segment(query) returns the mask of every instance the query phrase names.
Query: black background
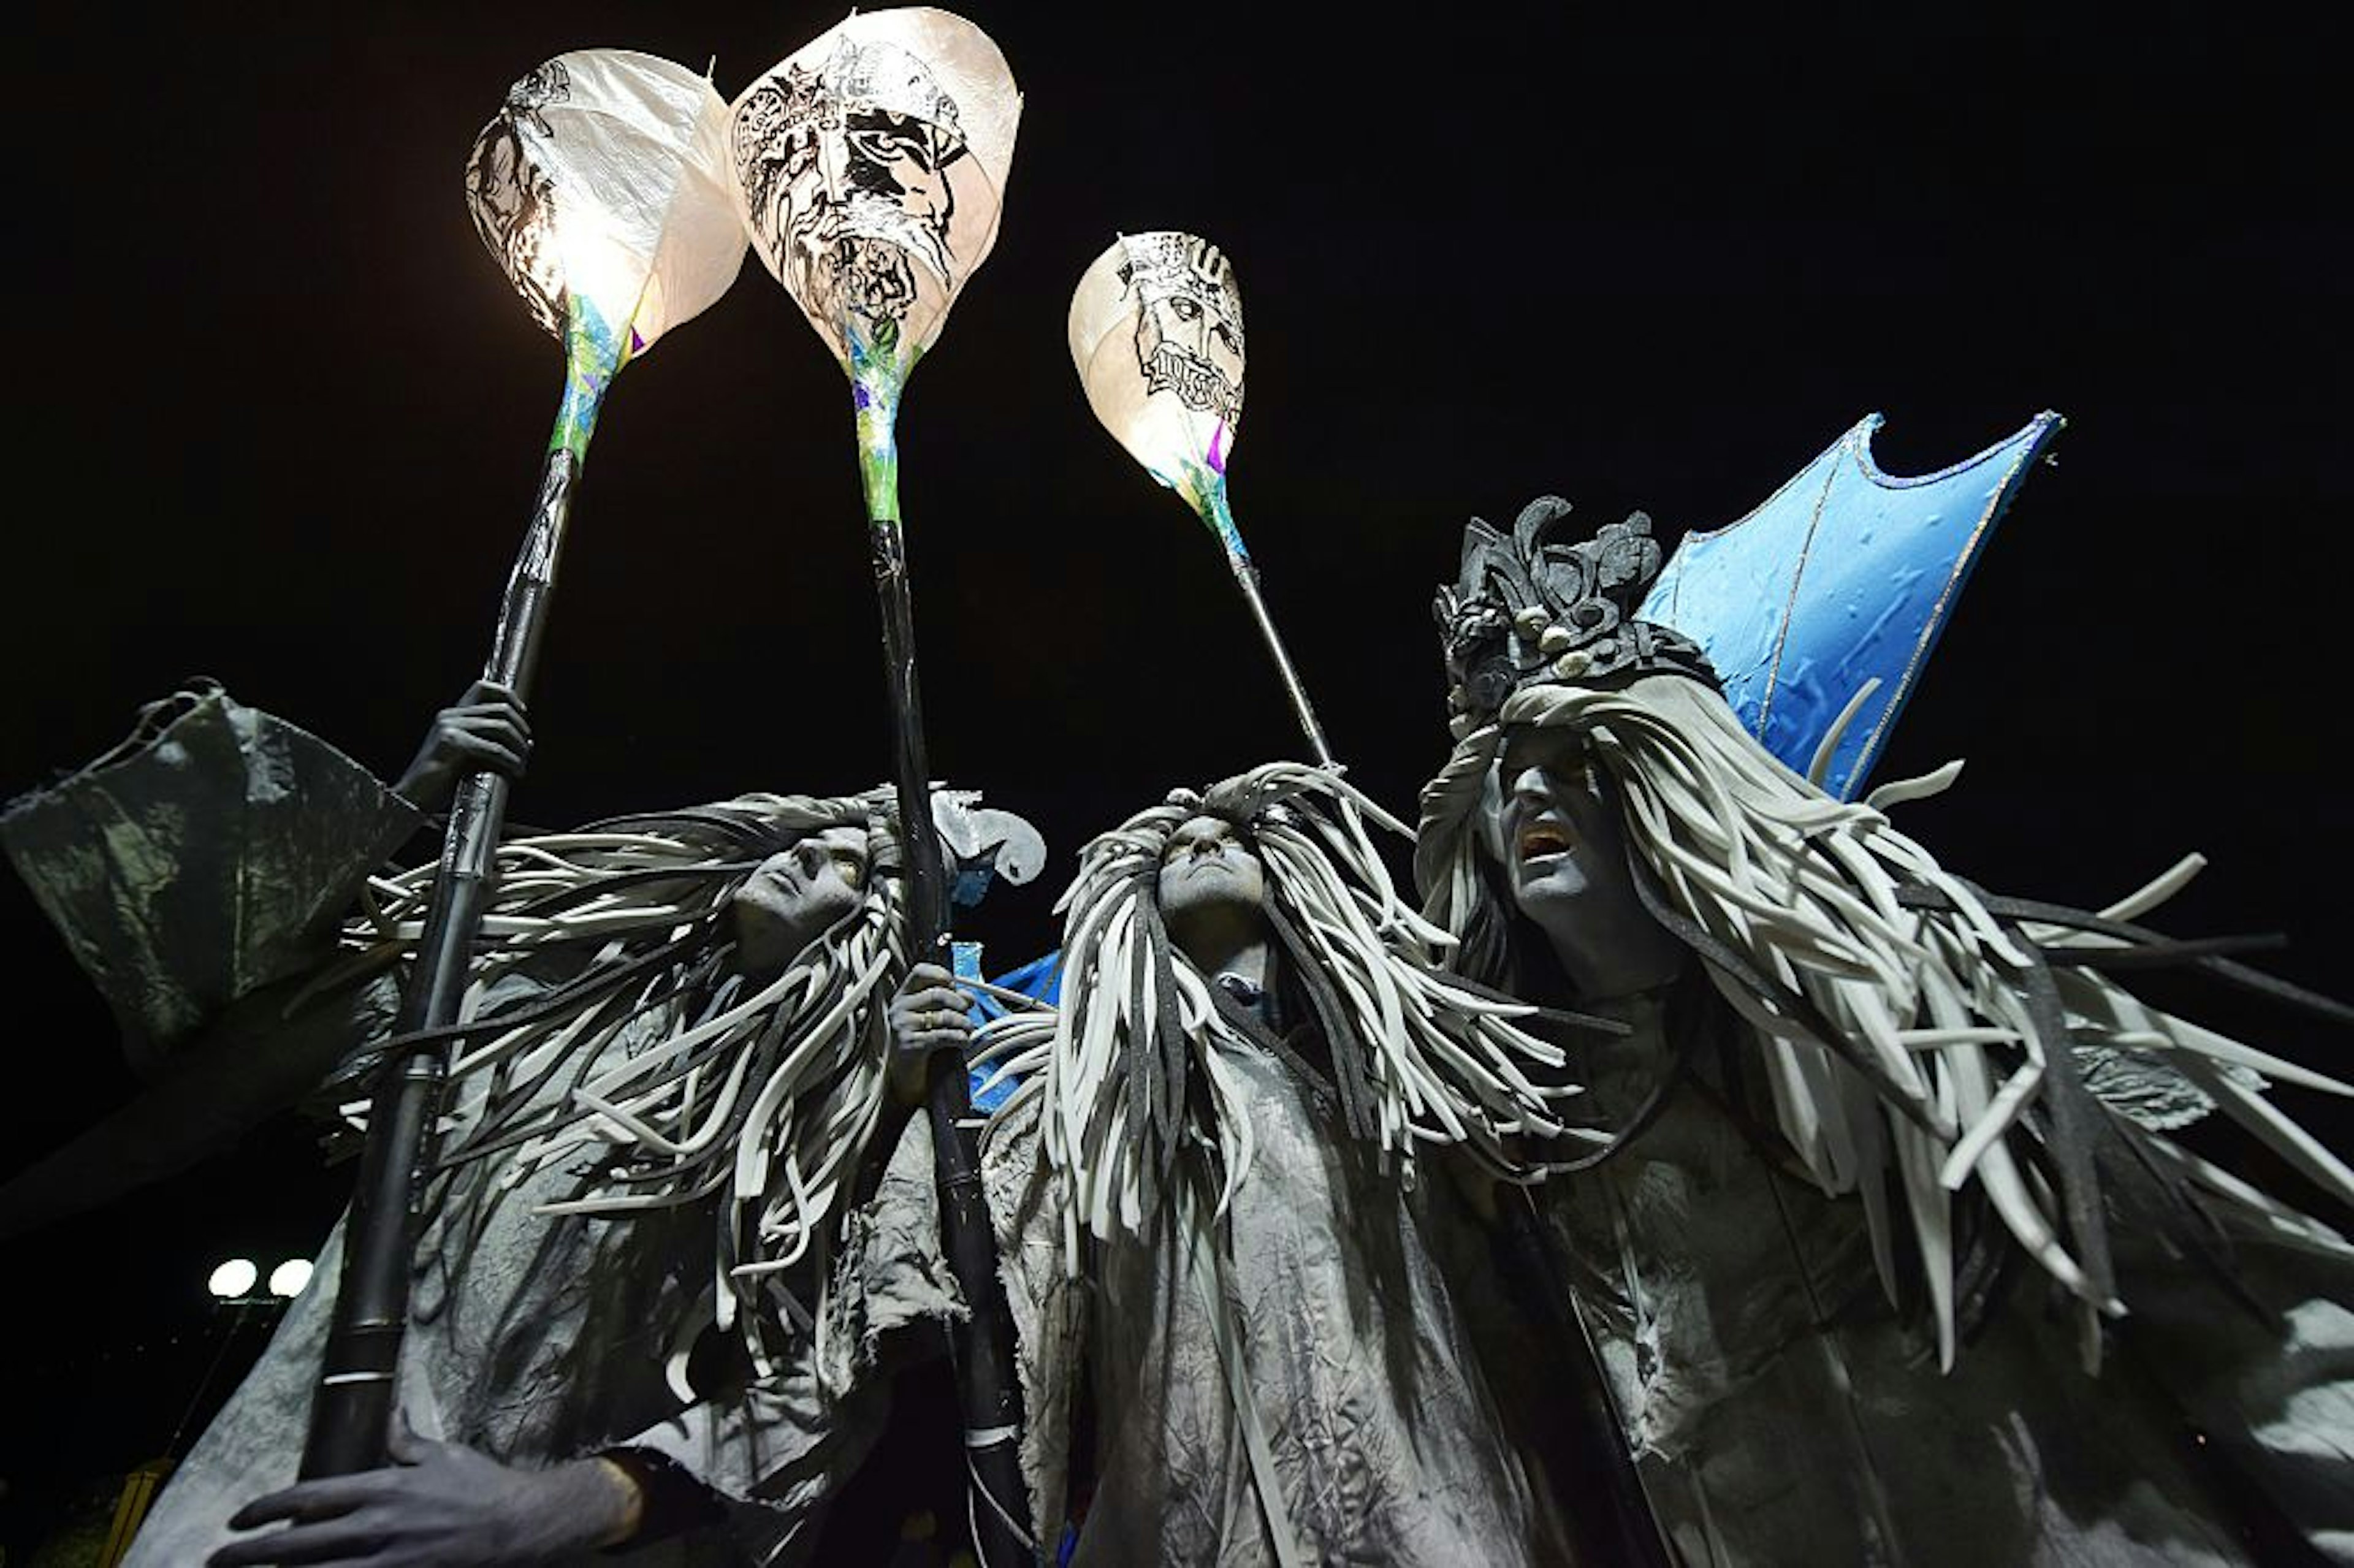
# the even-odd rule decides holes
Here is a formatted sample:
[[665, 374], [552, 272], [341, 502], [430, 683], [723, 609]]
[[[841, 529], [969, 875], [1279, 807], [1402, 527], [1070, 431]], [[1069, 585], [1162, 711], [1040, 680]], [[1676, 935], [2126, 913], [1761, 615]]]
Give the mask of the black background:
[[[1942, 468], [2053, 407], [2071, 421], [1991, 547], [1880, 769], [1889, 779], [1968, 757], [1958, 789], [1899, 819], [1956, 868], [2000, 889], [2099, 905], [2195, 847], [2215, 864], [2162, 922], [2184, 934], [2286, 929], [2274, 971], [2342, 995], [2349, 937], [2340, 648], [2354, 488], [2344, 471], [2349, 256], [2338, 40], [2238, 5], [1751, 8], [1737, 22], [1687, 7], [1087, 8], [972, 3], [1028, 94], [1000, 242], [907, 393], [903, 482], [935, 771], [1033, 817], [1054, 851], [1041, 886], [999, 895], [974, 926], [1004, 967], [1050, 945], [1049, 904], [1083, 838], [1166, 790], [1299, 750], [1288, 711], [1209, 538], [1094, 425], [1064, 347], [1069, 289], [1118, 229], [1191, 228], [1233, 259], [1250, 324], [1250, 406], [1232, 469], [1235, 508], [1330, 734], [1360, 784], [1401, 810], [1445, 752], [1428, 601], [1465, 521], [1558, 491], [1595, 524], [1643, 506], [1668, 535], [1739, 516], [1867, 411], [1888, 415], [1877, 455], [1896, 474]], [[200, 672], [391, 775], [479, 665], [560, 386], [560, 362], [472, 236], [459, 178], [470, 143], [514, 76], [562, 49], [618, 45], [715, 68], [724, 95], [838, 18], [832, 8], [504, 5], [331, 7], [270, 32], [232, 8], [50, 7], [21, 44], [12, 112], [10, 503], [0, 790], [29, 789], [118, 739], [139, 705]], [[845, 382], [755, 257], [731, 293], [620, 377], [590, 454], [534, 709], [541, 743], [514, 813], [545, 825], [760, 789], [842, 791], [880, 779], [888, 756]], [[212, 1260], [307, 1254], [346, 1193], [292, 1125], [266, 1130], [180, 1181], [5, 1249], [8, 1545], [19, 1550], [80, 1485], [157, 1453], [260, 1345], [251, 1324], [200, 1391], [221, 1328], [201, 1291]], [[131, 1093], [105, 1013], [20, 885], [0, 884], [13, 1042], [0, 1117], [12, 1169]], [[2223, 1020], [2318, 1065], [2343, 1060], [2345, 1038], [2226, 1008]]]

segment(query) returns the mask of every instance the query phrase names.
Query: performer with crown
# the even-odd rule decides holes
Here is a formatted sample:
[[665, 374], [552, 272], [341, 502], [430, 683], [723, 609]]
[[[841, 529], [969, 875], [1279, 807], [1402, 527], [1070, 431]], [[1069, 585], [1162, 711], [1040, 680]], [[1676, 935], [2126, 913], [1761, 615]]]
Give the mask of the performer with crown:
[[1638, 612], [1663, 563], [1640, 514], [1581, 542], [1561, 529], [1565, 503], [1534, 502], [1509, 536], [1473, 521], [1457, 583], [1438, 595], [1458, 743], [1423, 798], [1416, 869], [1427, 916], [1457, 937], [1462, 972], [1527, 1000], [1607, 1013], [1629, 1031], [1577, 1046], [1575, 1073], [1612, 1141], [1532, 1193], [1607, 1387], [1668, 1560], [1685, 1564], [2229, 1563], [2354, 1558], [2354, 1255], [2333, 1231], [2197, 1155], [2168, 1134], [2220, 1107], [2337, 1202], [2354, 1201], [2354, 1174], [2270, 1103], [2275, 1084], [2346, 1095], [2343, 1086], [2148, 1005], [2119, 982], [2137, 966], [2181, 961], [2343, 1021], [2349, 1012], [2137, 925], [2195, 865], [2094, 915], [1985, 893], [1895, 829], [1881, 808], [1943, 786], [1943, 777], [1840, 800], [1767, 751], [1736, 718], [1694, 638]]

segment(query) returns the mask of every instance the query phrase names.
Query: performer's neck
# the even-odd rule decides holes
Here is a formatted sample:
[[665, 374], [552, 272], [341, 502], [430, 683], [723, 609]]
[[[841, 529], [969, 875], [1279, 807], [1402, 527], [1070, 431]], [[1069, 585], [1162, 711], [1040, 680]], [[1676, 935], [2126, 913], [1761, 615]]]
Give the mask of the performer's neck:
[[1187, 957], [1205, 977], [1235, 975], [1263, 992], [1271, 991], [1277, 975], [1272, 944], [1263, 931], [1255, 936], [1244, 934], [1232, 940], [1193, 943], [1184, 948]]

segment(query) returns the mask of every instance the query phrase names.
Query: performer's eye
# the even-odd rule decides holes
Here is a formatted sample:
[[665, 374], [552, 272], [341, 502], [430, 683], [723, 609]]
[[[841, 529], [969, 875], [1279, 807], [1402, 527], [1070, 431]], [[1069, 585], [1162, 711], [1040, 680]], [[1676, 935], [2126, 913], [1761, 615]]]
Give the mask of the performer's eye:
[[834, 852], [831, 858], [844, 881], [854, 890], [862, 887], [866, 867], [864, 857], [853, 852], [844, 850]]

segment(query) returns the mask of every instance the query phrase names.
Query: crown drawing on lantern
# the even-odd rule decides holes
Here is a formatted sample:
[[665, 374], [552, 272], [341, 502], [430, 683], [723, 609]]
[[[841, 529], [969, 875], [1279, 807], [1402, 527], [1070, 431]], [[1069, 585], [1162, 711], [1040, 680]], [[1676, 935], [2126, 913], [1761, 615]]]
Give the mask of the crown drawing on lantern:
[[1238, 344], [1242, 334], [1241, 313], [1232, 270], [1217, 247], [1179, 232], [1157, 232], [1122, 238], [1125, 255], [1117, 273], [1124, 284], [1141, 283], [1161, 292], [1182, 292], [1217, 302]]
[[1439, 589], [1434, 604], [1450, 682], [1450, 724], [1458, 737], [1493, 718], [1511, 694], [1525, 684], [1549, 681], [1597, 682], [1670, 672], [1719, 684], [1699, 645], [1670, 628], [1638, 618], [1637, 609], [1664, 563], [1648, 515], [1638, 511], [1585, 540], [1557, 541], [1553, 536], [1573, 510], [1566, 501], [1546, 495], [1523, 507], [1508, 536], [1476, 516], [1465, 527], [1458, 580]]

